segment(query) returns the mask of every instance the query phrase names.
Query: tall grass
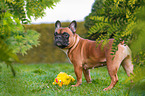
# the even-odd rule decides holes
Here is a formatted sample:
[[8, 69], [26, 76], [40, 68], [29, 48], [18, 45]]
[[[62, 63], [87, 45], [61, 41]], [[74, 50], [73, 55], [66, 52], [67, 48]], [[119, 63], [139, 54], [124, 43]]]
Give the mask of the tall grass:
[[[60, 87], [56, 85], [52, 85], [52, 82], [59, 72], [65, 72], [71, 75], [76, 78], [74, 72], [73, 65], [66, 63], [64, 64], [32, 64], [28, 65], [20, 64], [14, 64], [14, 67], [17, 72], [16, 77], [13, 77], [11, 72], [8, 67], [4, 64], [0, 64], [0, 96], [84, 96], [88, 95], [95, 96], [109, 96], [107, 95], [116, 96], [125, 96], [131, 93], [128, 93], [130, 88], [130, 82], [124, 83], [128, 77], [122, 67], [119, 69], [118, 73], [119, 81], [115, 87], [111, 90], [107, 91], [103, 91], [103, 88], [108, 87], [111, 81], [107, 71], [107, 68], [105, 67], [93, 69], [91, 71], [92, 82], [91, 84], [87, 84], [85, 80], [84, 75], [82, 81], [83, 81], [82, 85], [78, 87], [71, 87], [71, 85]], [[74, 83], [71, 84], [75, 84], [76, 83], [76, 79]]]

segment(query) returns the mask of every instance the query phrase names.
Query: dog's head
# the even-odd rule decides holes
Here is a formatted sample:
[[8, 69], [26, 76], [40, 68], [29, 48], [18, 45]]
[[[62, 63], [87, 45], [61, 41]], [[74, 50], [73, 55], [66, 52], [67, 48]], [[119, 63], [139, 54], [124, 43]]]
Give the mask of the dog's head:
[[61, 22], [60, 21], [56, 21], [55, 26], [55, 30], [54, 34], [55, 40], [54, 42], [57, 47], [58, 45], [58, 47], [63, 49], [64, 48], [70, 48], [73, 44], [75, 41], [74, 35], [75, 35], [77, 25], [76, 21], [72, 21], [68, 27], [61, 27]]

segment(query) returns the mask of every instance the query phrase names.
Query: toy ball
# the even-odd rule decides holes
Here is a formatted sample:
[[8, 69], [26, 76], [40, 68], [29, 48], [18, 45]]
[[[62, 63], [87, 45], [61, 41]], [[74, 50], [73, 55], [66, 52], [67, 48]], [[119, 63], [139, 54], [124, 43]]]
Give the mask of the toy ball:
[[58, 84], [61, 88], [62, 86], [63, 85], [69, 85], [70, 83], [75, 81], [75, 80], [72, 76], [67, 74], [68, 73], [62, 72], [60, 72], [54, 80], [53, 84], [52, 82], [53, 85]]

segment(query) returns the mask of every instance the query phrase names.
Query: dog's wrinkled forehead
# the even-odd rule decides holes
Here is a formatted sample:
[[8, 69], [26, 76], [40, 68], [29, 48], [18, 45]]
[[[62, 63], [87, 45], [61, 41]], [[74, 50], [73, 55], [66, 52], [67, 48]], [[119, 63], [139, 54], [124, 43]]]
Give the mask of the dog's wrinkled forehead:
[[57, 32], [59, 34], [63, 34], [65, 32], [69, 34], [72, 34], [71, 30], [67, 27], [63, 28], [62, 27], [55, 30], [55, 32]]

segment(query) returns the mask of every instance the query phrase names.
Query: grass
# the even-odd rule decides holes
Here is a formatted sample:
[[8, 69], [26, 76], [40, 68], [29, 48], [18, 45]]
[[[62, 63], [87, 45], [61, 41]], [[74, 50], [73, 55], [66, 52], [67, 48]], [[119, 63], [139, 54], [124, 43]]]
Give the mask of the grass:
[[[59, 72], [65, 72], [70, 75], [71, 75], [76, 79], [75, 74], [74, 75], [73, 65], [71, 64], [66, 63], [64, 64], [32, 64], [28, 65], [20, 64], [15, 64], [13, 65], [17, 73], [15, 78], [12, 75], [12, 73], [8, 67], [4, 64], [0, 64], [0, 96], [82, 96], [86, 95], [97, 96], [127, 96], [130, 89], [130, 82], [124, 83], [128, 77], [122, 67], [121, 66], [118, 72], [119, 81], [113, 89], [108, 91], [103, 91], [103, 88], [108, 87], [111, 81], [107, 71], [107, 68], [105, 67], [93, 69], [91, 71], [92, 82], [91, 84], [87, 84], [83, 75], [82, 83], [83, 82], [81, 86], [77, 87], [71, 87], [71, 85], [61, 87], [54, 85], [52, 85], [52, 82]], [[75, 81], [73, 84], [77, 83], [75, 79]]]

